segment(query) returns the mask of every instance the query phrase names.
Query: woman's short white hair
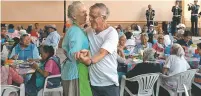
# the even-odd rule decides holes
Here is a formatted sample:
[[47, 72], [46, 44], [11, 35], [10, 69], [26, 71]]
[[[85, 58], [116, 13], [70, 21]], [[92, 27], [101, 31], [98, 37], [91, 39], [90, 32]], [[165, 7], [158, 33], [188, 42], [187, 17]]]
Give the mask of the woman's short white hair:
[[155, 60], [155, 56], [154, 56], [156, 51], [154, 49], [150, 48], [149, 48], [145, 50], [143, 54], [143, 60], [146, 61], [151, 61]]
[[185, 54], [184, 50], [180, 44], [173, 44], [172, 49], [172, 54], [173, 54], [180, 57], [184, 56]]
[[76, 9], [78, 9], [81, 5], [85, 4], [80, 1], [73, 1], [72, 4], [71, 3], [68, 7], [68, 15], [67, 13], [68, 17], [69, 18], [73, 21], [74, 20], [73, 16], [75, 13]]

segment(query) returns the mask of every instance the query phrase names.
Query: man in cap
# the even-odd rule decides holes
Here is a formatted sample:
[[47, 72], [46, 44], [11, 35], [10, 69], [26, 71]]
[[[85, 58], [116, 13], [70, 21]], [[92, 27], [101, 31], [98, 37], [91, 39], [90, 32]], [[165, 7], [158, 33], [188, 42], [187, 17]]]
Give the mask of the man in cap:
[[52, 47], [56, 50], [58, 47], [59, 42], [60, 40], [60, 36], [57, 31], [56, 26], [57, 25], [48, 25], [47, 27], [49, 34], [43, 44], [44, 45], [54, 46]]
[[196, 3], [198, 3], [198, 0], [195, 0], [194, 3], [195, 4], [188, 4], [189, 7], [188, 8], [189, 11], [191, 11], [191, 30], [194, 36], [198, 36], [198, 13], [200, 6]]

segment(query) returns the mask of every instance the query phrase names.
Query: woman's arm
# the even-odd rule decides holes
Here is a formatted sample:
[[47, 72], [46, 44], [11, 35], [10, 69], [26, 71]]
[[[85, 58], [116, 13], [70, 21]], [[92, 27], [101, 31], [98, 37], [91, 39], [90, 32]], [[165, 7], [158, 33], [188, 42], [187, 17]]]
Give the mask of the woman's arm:
[[37, 64], [33, 64], [32, 67], [34, 69], [37, 71], [45, 77], [49, 76], [49, 72], [46, 71], [39, 68]]
[[46, 71], [39, 68], [37, 68], [36, 71], [37, 71], [45, 77], [49, 76], [49, 72]]
[[12, 68], [10, 66], [9, 70], [10, 72], [8, 73], [10, 73], [12, 77], [12, 81], [14, 81], [14, 82], [19, 84], [23, 83], [23, 79], [22, 76], [19, 75], [18, 72], [17, 72]]

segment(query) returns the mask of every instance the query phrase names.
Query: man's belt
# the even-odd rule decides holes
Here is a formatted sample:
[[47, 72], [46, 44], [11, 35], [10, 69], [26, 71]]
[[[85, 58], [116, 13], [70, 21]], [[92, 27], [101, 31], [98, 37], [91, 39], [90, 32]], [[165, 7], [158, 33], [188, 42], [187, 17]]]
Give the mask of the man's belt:
[[175, 17], [180, 17], [182, 15], [172, 15]]
[[198, 16], [198, 14], [191, 14], [191, 16]]

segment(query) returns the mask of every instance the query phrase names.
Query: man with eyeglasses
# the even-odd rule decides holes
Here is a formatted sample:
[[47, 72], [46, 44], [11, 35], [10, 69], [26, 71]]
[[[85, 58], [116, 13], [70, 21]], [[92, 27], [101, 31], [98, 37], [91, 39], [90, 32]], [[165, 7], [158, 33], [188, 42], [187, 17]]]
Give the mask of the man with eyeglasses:
[[[112, 27], [108, 25], [106, 21], [109, 15], [109, 10], [104, 3], [97, 3], [90, 7], [89, 19], [91, 24], [91, 28], [87, 29], [87, 35], [89, 40], [90, 50], [82, 50], [74, 56], [78, 59], [85, 64], [89, 66], [89, 73], [91, 86], [93, 94], [93, 96], [119, 96], [119, 87], [117, 69], [117, 52], [118, 38], [118, 34], [116, 30]], [[92, 56], [89, 55], [91, 54]]]

